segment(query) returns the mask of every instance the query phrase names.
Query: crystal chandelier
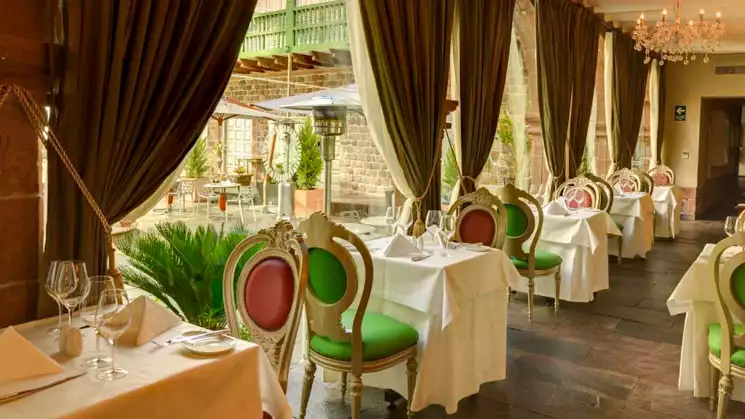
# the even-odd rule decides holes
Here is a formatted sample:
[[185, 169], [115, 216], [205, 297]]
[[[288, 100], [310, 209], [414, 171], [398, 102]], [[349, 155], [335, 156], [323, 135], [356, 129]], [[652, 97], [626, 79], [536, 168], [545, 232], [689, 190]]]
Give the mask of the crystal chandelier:
[[675, 62], [683, 62], [686, 66], [691, 61], [696, 60], [696, 54], [704, 54], [703, 62], [708, 63], [709, 59], [708, 54], [714, 52], [719, 46], [719, 40], [725, 33], [725, 29], [721, 21], [721, 13], [717, 12], [715, 23], [707, 22], [704, 18], [704, 10], [699, 10], [699, 21], [690, 20], [686, 23], [681, 23], [680, 10], [680, 0], [675, 1], [673, 20], [668, 20], [668, 11], [663, 9], [661, 19], [651, 28], [646, 27], [644, 14], [640, 15], [632, 37], [636, 41], [635, 50], [640, 51], [645, 50], [646, 56], [644, 62], [649, 64], [652, 52], [659, 54], [660, 59], [659, 64], [663, 65], [666, 61]]

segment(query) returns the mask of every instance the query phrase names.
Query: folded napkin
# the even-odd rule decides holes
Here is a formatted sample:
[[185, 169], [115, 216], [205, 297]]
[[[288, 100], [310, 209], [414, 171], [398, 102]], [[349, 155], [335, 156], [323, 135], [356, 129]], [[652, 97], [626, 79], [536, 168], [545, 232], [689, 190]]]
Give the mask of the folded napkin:
[[384, 250], [383, 255], [389, 257], [399, 257], [417, 255], [422, 253], [418, 248], [405, 237], [399, 233], [395, 234], [390, 242]]
[[181, 319], [166, 308], [151, 299], [144, 296], [140, 296], [130, 303], [128, 307], [131, 313], [131, 325], [120, 337], [117, 342], [118, 344], [132, 346], [140, 346], [149, 341], [153, 338], [181, 323]]
[[545, 208], [544, 206], [544, 211], [546, 214], [553, 215], [566, 215], [567, 211], [565, 207], [560, 203], [556, 201], [551, 201]]
[[11, 326], [0, 334], [0, 384], [4, 384], [11, 381], [62, 373], [64, 369], [60, 365], [38, 349], [29, 341], [21, 335]]

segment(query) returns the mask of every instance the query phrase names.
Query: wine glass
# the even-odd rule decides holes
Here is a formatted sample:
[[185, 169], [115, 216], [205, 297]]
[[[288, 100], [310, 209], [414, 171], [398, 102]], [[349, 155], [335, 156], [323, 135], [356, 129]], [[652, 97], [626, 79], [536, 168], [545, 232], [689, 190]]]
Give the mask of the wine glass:
[[456, 220], [454, 216], [450, 214], [442, 214], [440, 220], [439, 228], [445, 235], [445, 239], [443, 256], [450, 257], [449, 250], [449, 243], [455, 231]]
[[403, 236], [407, 236], [409, 230], [414, 223], [413, 218], [413, 211], [409, 210], [410, 211], [405, 211], [404, 207], [400, 207], [400, 213], [398, 217], [398, 222], [403, 231]]
[[390, 233], [392, 230], [395, 221], [394, 208], [393, 206], [389, 206], [391, 207], [387, 207], [386, 212], [384, 219], [387, 226], [387, 231]]
[[60, 332], [62, 324], [62, 306], [56, 294], [54, 285], [57, 277], [57, 274], [61, 261], [52, 261], [51, 263], [45, 283], [45, 290], [48, 295], [57, 303], [58, 309], [58, 319], [57, 326], [52, 328], [48, 329], [48, 334], [58, 335]]
[[100, 333], [97, 326], [96, 319], [96, 314], [100, 297], [104, 291], [115, 289], [113, 278], [109, 276], [93, 276], [89, 278], [90, 286], [90, 290], [87, 296], [83, 301], [79, 310], [81, 318], [87, 325], [91, 326], [95, 334], [96, 344], [95, 355], [86, 359], [83, 363], [83, 367], [95, 368], [99, 368], [107, 366], [111, 364], [111, 358], [100, 356], [101, 351], [100, 346]]
[[732, 216], [728, 216], [725, 220], [724, 227], [724, 231], [726, 235], [730, 237], [734, 235], [738, 232], [738, 217]]
[[54, 288], [58, 301], [68, 309], [68, 326], [72, 326], [72, 310], [84, 300], [89, 291], [90, 285], [86, 270], [85, 263], [80, 261], [62, 261], [59, 266], [54, 284]]
[[439, 229], [440, 220], [442, 215], [442, 211], [438, 210], [429, 210], [427, 213], [425, 222], [426, 230], [431, 234], [434, 242], [437, 233]]
[[115, 366], [115, 345], [117, 340], [131, 324], [131, 311], [129, 307], [129, 301], [126, 294], [123, 290], [115, 289], [107, 289], [102, 292], [99, 301], [94, 321], [99, 334], [106, 339], [111, 346], [111, 364], [109, 369], [99, 371], [96, 376], [99, 380], [111, 381], [123, 378], [127, 376], [128, 372]]

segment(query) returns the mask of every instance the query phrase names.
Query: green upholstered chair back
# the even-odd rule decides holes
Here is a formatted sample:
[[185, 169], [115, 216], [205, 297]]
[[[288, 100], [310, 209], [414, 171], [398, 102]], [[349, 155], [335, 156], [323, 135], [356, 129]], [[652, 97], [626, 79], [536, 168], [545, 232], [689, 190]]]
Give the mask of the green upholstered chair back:
[[600, 177], [591, 173], [587, 173], [583, 176], [592, 181], [597, 185], [597, 189], [599, 193], [599, 197], [598, 202], [595, 208], [605, 211], [607, 213], [609, 213], [613, 205], [615, 192], [612, 186], [606, 181]]
[[[543, 212], [539, 202], [527, 192], [518, 188], [512, 184], [508, 184], [499, 188], [495, 191], [505, 208], [506, 218], [506, 234], [503, 249], [508, 256], [521, 259], [527, 259], [530, 267], [534, 267], [534, 261], [535, 249], [542, 230], [543, 220]], [[528, 251], [524, 251], [524, 244], [529, 241]], [[531, 206], [538, 210], [534, 213], [531, 209]]]
[[[309, 270], [305, 301], [306, 315], [310, 340], [315, 334], [339, 341], [352, 342], [352, 364], [362, 366], [362, 343], [361, 324], [371, 294], [373, 273], [372, 260], [368, 249], [360, 238], [342, 226], [330, 221], [323, 212], [315, 212], [299, 224], [298, 231], [304, 234], [309, 256], [308, 262]], [[351, 330], [345, 330], [341, 322], [341, 316], [356, 300], [359, 286], [357, 266], [353, 257], [343, 244], [334, 239], [339, 239], [352, 245], [361, 256], [365, 275]]]
[[740, 324], [745, 324], [745, 252], [740, 251], [725, 260], [724, 255], [726, 250], [735, 246], [745, 246], [745, 232], [740, 232], [719, 242], [715, 247], [709, 259], [709, 269], [717, 291], [717, 298], [716, 307], [722, 331], [721, 353], [720, 357], [723, 374], [730, 374], [730, 359], [736, 348], [745, 348], [745, 336], [735, 334], [735, 320]]
[[454, 238], [456, 242], [473, 243], [480, 243], [495, 248], [501, 249], [504, 243], [507, 218], [505, 208], [499, 198], [491, 194], [487, 189], [482, 187], [476, 191], [459, 198], [449, 209], [449, 214], [457, 214]]
[[663, 165], [658, 165], [649, 170], [648, 174], [654, 179], [656, 185], [673, 185], [675, 182], [675, 176], [673, 171], [670, 167]]
[[642, 169], [637, 169], [639, 168], [631, 170], [639, 177], [641, 186], [641, 191], [648, 193], [651, 195], [653, 191], [655, 185], [654, 180], [648, 173], [641, 170]]
[[[295, 232], [291, 224], [285, 221], [281, 221], [271, 228], [262, 230], [240, 242], [228, 258], [223, 278], [223, 297], [225, 313], [232, 336], [240, 338], [240, 329], [236, 316], [236, 310], [241, 317], [242, 322], [250, 331], [251, 341], [261, 346], [268, 356], [281, 384], [282, 388], [286, 390], [291, 357], [300, 320], [301, 307], [303, 303], [308, 275], [308, 252], [301, 235]], [[237, 284], [235, 284], [235, 274], [239, 261], [256, 246], [263, 247], [250, 257], [239, 274]]]

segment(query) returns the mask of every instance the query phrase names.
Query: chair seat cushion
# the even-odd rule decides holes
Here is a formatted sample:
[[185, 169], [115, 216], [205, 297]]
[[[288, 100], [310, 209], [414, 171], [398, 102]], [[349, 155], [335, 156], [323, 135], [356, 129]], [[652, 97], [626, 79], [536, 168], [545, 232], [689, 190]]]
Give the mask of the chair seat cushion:
[[[709, 325], [708, 343], [710, 352], [714, 354], [715, 356], [720, 357], [721, 353], [722, 332], [720, 323], [713, 323]], [[745, 349], [735, 348], [734, 352], [731, 357], [731, 363], [745, 368]], [[735, 332], [738, 334], [745, 332], [745, 326], [736, 323], [735, 328]]]
[[623, 224], [619, 222], [615, 222], [616, 225], [619, 230], [622, 231], [624, 230], [624, 226]]
[[[562, 258], [558, 255], [547, 251], [537, 250], [535, 252], [535, 269], [542, 270], [551, 269], [562, 264]], [[512, 258], [513, 265], [519, 270], [526, 270], [529, 268], [527, 259]]]
[[[363, 361], [373, 361], [389, 357], [418, 344], [418, 333], [416, 329], [391, 317], [382, 314], [367, 312], [364, 316], [362, 323]], [[315, 335], [310, 339], [310, 348], [315, 352], [326, 357], [341, 360], [351, 360], [352, 350], [351, 342], [336, 341], [323, 336]], [[342, 324], [346, 329], [351, 330], [355, 314], [355, 310], [348, 310], [342, 314]]]

